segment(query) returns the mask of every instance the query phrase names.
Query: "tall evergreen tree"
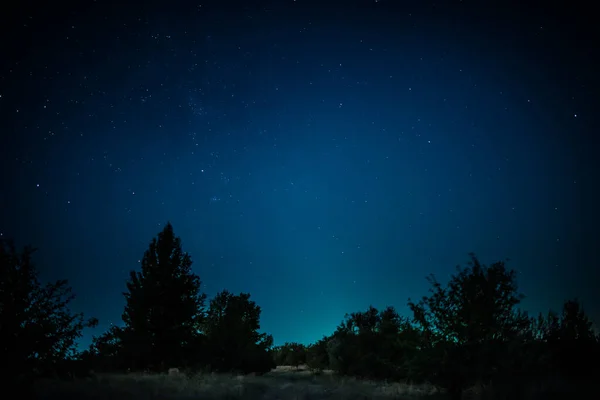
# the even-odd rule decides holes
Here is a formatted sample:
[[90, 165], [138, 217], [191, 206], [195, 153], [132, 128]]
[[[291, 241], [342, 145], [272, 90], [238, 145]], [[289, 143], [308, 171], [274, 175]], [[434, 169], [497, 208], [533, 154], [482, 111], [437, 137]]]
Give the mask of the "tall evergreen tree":
[[122, 334], [122, 357], [129, 359], [133, 362], [132, 368], [137, 369], [163, 370], [168, 367], [198, 364], [200, 354], [190, 354], [190, 349], [194, 347], [200, 333], [204, 315], [205, 294], [201, 293], [201, 282], [199, 277], [192, 272], [192, 261], [190, 256], [182, 251], [180, 238], [175, 236], [172, 225], [168, 222], [164, 229], [152, 240], [141, 261], [141, 271], [131, 271], [127, 287], [128, 291], [124, 293], [126, 304], [122, 318], [125, 324]]

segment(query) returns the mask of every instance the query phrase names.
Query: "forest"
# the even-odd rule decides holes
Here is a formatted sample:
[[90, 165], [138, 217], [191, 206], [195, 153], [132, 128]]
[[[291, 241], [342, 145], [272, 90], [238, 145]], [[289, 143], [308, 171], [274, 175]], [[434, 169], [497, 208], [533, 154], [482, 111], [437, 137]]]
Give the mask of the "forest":
[[[109, 376], [178, 375], [178, 379], [187, 379], [198, 374], [213, 376], [219, 374], [256, 379], [269, 376], [283, 366], [290, 367], [292, 380], [294, 370], [308, 372], [312, 383], [326, 374], [332, 379], [351, 379], [355, 382], [397, 383], [434, 386], [437, 398], [464, 399], [474, 386], [482, 387], [480, 398], [498, 399], [563, 398], [567, 396], [590, 397], [595, 378], [600, 376], [600, 337], [578, 299], [565, 300], [562, 310], [531, 316], [519, 307], [524, 295], [519, 292], [516, 272], [501, 261], [484, 266], [473, 253], [467, 267], [458, 267], [447, 283], [440, 283], [433, 274], [427, 277], [431, 289], [419, 300], [407, 300], [411, 315], [401, 317], [392, 306], [379, 310], [371, 306], [343, 316], [335, 332], [308, 346], [296, 343], [273, 346], [273, 337], [260, 329], [261, 308], [248, 293], [235, 294], [225, 290], [210, 299], [201, 291], [201, 279], [192, 269], [192, 257], [184, 251], [169, 222], [150, 243], [137, 270], [132, 270], [124, 288], [125, 304], [122, 315], [122, 323], [95, 337], [87, 350], [79, 351], [77, 345], [84, 329], [96, 326], [99, 320], [71, 311], [70, 304], [75, 297], [66, 279], [42, 284], [32, 259], [34, 248], [17, 249], [11, 240], [0, 241], [0, 358], [4, 368], [2, 379], [5, 390], [28, 391], [39, 398], [72, 398], [63, 394], [47, 394], [48, 382], [63, 382], [61, 391], [77, 382], [87, 382], [90, 398], [98, 398], [98, 384]], [[267, 396], [265, 391], [242, 391], [231, 394], [188, 398], [376, 398], [375, 394], [323, 392], [319, 395]], [[122, 398], [137, 398], [129, 393]], [[154, 393], [153, 398], [168, 398]], [[404, 394], [393, 398], [410, 398]]]

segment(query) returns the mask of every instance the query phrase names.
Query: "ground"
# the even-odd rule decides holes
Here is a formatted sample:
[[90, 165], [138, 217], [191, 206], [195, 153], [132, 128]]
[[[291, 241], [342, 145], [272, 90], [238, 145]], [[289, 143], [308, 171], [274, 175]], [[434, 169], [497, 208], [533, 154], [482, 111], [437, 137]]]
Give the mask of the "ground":
[[304, 399], [308, 400], [327, 399], [410, 399], [425, 396], [429, 399], [439, 398], [438, 392], [432, 385], [412, 385], [395, 383], [363, 382], [354, 379], [337, 377], [329, 370], [317, 375], [302, 366], [298, 368], [292, 367], [279, 367], [264, 376], [240, 376], [220, 374], [170, 375], [166, 374], [103, 374], [83, 380], [72, 382], [45, 381], [40, 383], [36, 389], [40, 399], [56, 400], [79, 399], [112, 399], [116, 400], [127, 399], [200, 399], [205, 400], [228, 399], [258, 399], [271, 400]]
[[[139, 400], [282, 400], [336, 400], [341, 399], [362, 400], [371, 399], [376, 400], [399, 399], [448, 400], [448, 395], [428, 384], [418, 385], [402, 383], [393, 383], [362, 381], [356, 379], [336, 376], [331, 370], [315, 373], [302, 366], [298, 368], [282, 366], [262, 376], [241, 376], [222, 374], [190, 374], [180, 373], [146, 374], [140, 373], [118, 374], [96, 374], [90, 378], [71, 381], [48, 380], [39, 382], [34, 389], [39, 400]], [[587, 381], [569, 382], [553, 379], [549, 381], [541, 381], [526, 388], [520, 387], [513, 381], [492, 388], [479, 385], [468, 389], [463, 394], [463, 400], [504, 400], [508, 399], [539, 400], [562, 400], [566, 398], [584, 400], [595, 397], [589, 395], [595, 392], [595, 382]]]

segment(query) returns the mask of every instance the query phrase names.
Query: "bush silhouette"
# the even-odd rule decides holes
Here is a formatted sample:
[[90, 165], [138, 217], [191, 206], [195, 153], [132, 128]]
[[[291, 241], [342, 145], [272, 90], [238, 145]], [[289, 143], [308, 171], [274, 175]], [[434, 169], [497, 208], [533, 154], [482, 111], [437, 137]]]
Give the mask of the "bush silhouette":
[[367, 311], [349, 314], [329, 340], [319, 345], [326, 347], [330, 368], [340, 373], [364, 378], [377, 379], [416, 379], [416, 373], [410, 369], [415, 356], [419, 337], [419, 332], [413, 328], [408, 319], [400, 317], [392, 306], [380, 311], [371, 306]]
[[314, 371], [321, 371], [329, 368], [329, 359], [327, 349], [327, 345], [329, 338], [325, 336], [321, 339], [315, 343], [307, 347], [306, 352], [306, 363], [308, 367]]
[[274, 348], [272, 352], [274, 361], [276, 365], [281, 365], [298, 367], [298, 366], [306, 363], [307, 355], [307, 350], [306, 346], [298, 343], [292, 342], [293, 343], [288, 342], [281, 346]]

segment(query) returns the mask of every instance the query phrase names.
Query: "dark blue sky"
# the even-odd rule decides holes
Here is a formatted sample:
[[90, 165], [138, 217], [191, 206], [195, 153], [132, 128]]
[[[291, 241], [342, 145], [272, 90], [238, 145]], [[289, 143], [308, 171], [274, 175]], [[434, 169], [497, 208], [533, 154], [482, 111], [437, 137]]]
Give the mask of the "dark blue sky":
[[597, 321], [600, 316], [598, 292], [600, 248], [598, 170], [598, 76], [592, 60], [600, 58], [589, 20], [569, 10], [529, 6], [486, 6], [468, 1], [416, 2], [386, 1], [217, 2], [114, 6], [102, 1], [83, 1], [69, 7], [26, 8], [4, 18], [0, 83], [1, 146], [0, 234], [40, 248], [35, 259], [44, 279], [68, 278], [78, 296], [73, 307], [101, 320], [95, 334], [120, 321], [127, 271], [136, 268], [151, 239], [171, 220], [210, 297], [220, 289], [249, 292], [263, 310], [262, 329], [274, 335], [276, 345], [288, 341], [308, 343], [332, 332], [346, 313], [392, 304], [406, 314], [406, 301], [427, 294], [426, 274], [433, 273], [443, 282], [474, 251], [485, 264], [509, 258], [509, 266], [518, 270], [521, 290], [528, 296], [523, 307], [532, 312], [561, 307], [563, 299], [578, 296]]

